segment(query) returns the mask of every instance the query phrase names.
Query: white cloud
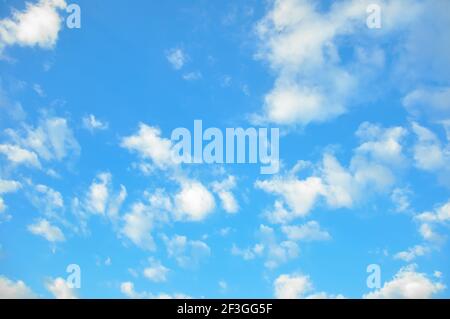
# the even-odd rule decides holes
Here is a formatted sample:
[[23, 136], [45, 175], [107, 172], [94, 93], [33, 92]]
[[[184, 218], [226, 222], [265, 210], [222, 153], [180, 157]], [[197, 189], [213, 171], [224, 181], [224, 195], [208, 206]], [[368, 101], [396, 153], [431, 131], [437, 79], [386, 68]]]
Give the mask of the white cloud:
[[14, 281], [4, 276], [0, 276], [0, 299], [25, 299], [34, 298], [37, 296], [33, 292], [22, 280]]
[[6, 180], [0, 179], [0, 194], [15, 192], [21, 188], [22, 187], [21, 183], [18, 182], [13, 180]]
[[155, 243], [151, 232], [158, 217], [155, 215], [155, 211], [149, 207], [141, 203], [135, 203], [132, 207], [130, 212], [124, 215], [123, 219], [124, 225], [121, 231], [124, 235], [128, 238], [136, 245], [144, 249], [149, 250], [155, 250]]
[[[273, 223], [286, 223], [296, 218], [307, 216], [322, 198], [331, 209], [344, 208], [351, 208], [372, 194], [384, 193], [389, 192], [395, 180], [393, 172], [391, 167], [401, 166], [404, 158], [402, 150], [401, 140], [405, 133], [403, 129], [399, 127], [385, 129], [377, 125], [363, 123], [358, 130], [357, 134], [361, 142], [360, 146], [354, 149], [354, 153], [347, 168], [342, 166], [332, 153], [328, 152], [323, 153], [322, 161], [313, 166], [302, 161], [284, 175], [276, 176], [269, 180], [256, 181], [255, 187], [277, 196], [273, 210], [266, 213], [266, 217]], [[312, 176], [301, 179], [297, 177], [300, 169], [306, 169], [312, 166]], [[381, 151], [386, 148], [385, 154]]]
[[181, 69], [184, 65], [187, 59], [187, 57], [183, 50], [179, 48], [175, 48], [170, 50], [166, 53], [166, 57], [168, 61], [172, 66], [175, 70], [177, 70]]
[[128, 297], [128, 298], [135, 299], [190, 299], [191, 297], [187, 295], [180, 293], [176, 293], [172, 294], [162, 293], [155, 295], [152, 294], [148, 292], [137, 292], [134, 287], [134, 283], [127, 281], [129, 282], [122, 282], [120, 288], [122, 293]]
[[26, 7], [24, 11], [13, 10], [12, 17], [0, 20], [0, 53], [5, 46], [9, 45], [32, 46], [30, 47], [38, 46], [49, 50], [55, 46], [61, 26], [63, 18], [60, 14], [60, 10], [64, 9], [66, 6], [65, 0], [41, 0], [34, 4], [30, 3], [26, 3]]
[[297, 299], [304, 298], [306, 294], [312, 290], [312, 284], [308, 276], [298, 275], [293, 275], [283, 274], [276, 278], [274, 284], [275, 298], [282, 299]]
[[167, 275], [169, 271], [169, 269], [163, 265], [162, 265], [160, 261], [159, 261], [152, 258], [149, 259], [150, 265], [151, 266], [146, 267], [143, 272], [143, 275], [148, 279], [154, 282], [163, 282], [167, 280]]
[[414, 219], [420, 223], [419, 231], [421, 235], [425, 240], [430, 241], [437, 242], [441, 241], [445, 238], [434, 230], [439, 225], [448, 225], [450, 222], [450, 201], [446, 203], [436, 207], [433, 211], [426, 211], [416, 215]]
[[74, 288], [70, 288], [68, 284], [65, 279], [64, 279], [60, 277], [57, 278], [48, 280], [45, 285], [47, 290], [52, 293], [53, 297], [57, 299], [77, 299], [78, 297], [76, 293]]
[[0, 213], [2, 213], [6, 210], [7, 206], [6, 206], [2, 197], [0, 197]]
[[172, 145], [170, 140], [165, 138], [161, 137], [161, 130], [156, 127], [152, 127], [142, 123], [139, 126], [139, 132], [136, 134], [122, 139], [121, 143], [121, 147], [128, 149], [130, 151], [135, 151], [144, 159], [149, 159], [159, 168], [163, 169], [173, 165], [171, 149]]
[[347, 98], [355, 84], [354, 76], [338, 66], [339, 58], [337, 47], [334, 41], [335, 37], [352, 33], [355, 22], [365, 16], [365, 4], [352, 1], [332, 5], [330, 11], [322, 14], [317, 9], [313, 1], [302, 2], [293, 0], [274, 1], [267, 15], [257, 25], [256, 30], [260, 40], [260, 49], [257, 57], [267, 61], [276, 72], [277, 76], [274, 88], [266, 95], [263, 114], [264, 120], [280, 124], [295, 124], [306, 125], [312, 122], [322, 122], [333, 118], [345, 112], [345, 106]]
[[106, 209], [106, 203], [108, 199], [109, 195], [108, 188], [108, 184], [110, 184], [111, 178], [111, 174], [107, 173], [101, 173], [97, 175], [97, 180], [93, 181], [89, 188], [88, 199], [88, 204], [90, 209], [93, 213], [104, 214]]
[[265, 225], [260, 225], [257, 234], [259, 241], [252, 247], [242, 249], [233, 244], [231, 252], [234, 256], [239, 256], [246, 260], [251, 260], [257, 257], [264, 257], [265, 259], [264, 266], [270, 269], [273, 269], [299, 256], [299, 247], [295, 242], [290, 240], [278, 241], [274, 229]]
[[212, 188], [215, 193], [217, 193], [221, 201], [222, 206], [224, 210], [228, 213], [235, 213], [239, 210], [239, 206], [231, 190], [236, 186], [236, 178], [230, 174], [224, 181], [220, 182], [216, 182], [212, 184]]
[[423, 114], [424, 115], [432, 120], [441, 120], [450, 118], [450, 87], [440, 87], [438, 88], [427, 88], [417, 89], [407, 94], [403, 100], [403, 104], [408, 111], [414, 115], [418, 116]]
[[49, 218], [59, 218], [64, 209], [64, 201], [61, 193], [47, 186], [42, 184], [38, 184], [33, 187], [33, 192], [29, 195], [31, 200], [32, 204]]
[[232, 255], [239, 256], [243, 258], [245, 260], [251, 260], [259, 256], [261, 256], [264, 251], [264, 245], [259, 243], [254, 245], [254, 246], [250, 248], [242, 249], [233, 244], [231, 251]]
[[205, 242], [197, 240], [191, 240], [184, 236], [176, 235], [171, 238], [164, 236], [163, 239], [165, 243], [167, 251], [169, 257], [174, 258], [178, 264], [182, 267], [194, 267], [198, 265], [201, 261], [210, 256], [211, 250], [209, 246]]
[[443, 148], [439, 140], [435, 134], [430, 130], [416, 123], [412, 123], [412, 128], [417, 137], [417, 141], [413, 148], [415, 164], [417, 168], [429, 171], [434, 171], [445, 168], [446, 164], [450, 162], [450, 151]]
[[183, 75], [183, 79], [187, 81], [194, 81], [198, 80], [202, 78], [202, 74], [198, 71], [194, 71], [196, 72], [191, 72], [184, 74]]
[[107, 122], [103, 122], [97, 119], [93, 114], [90, 114], [82, 118], [83, 126], [84, 128], [92, 132], [96, 131], [97, 130], [104, 130], [108, 129], [109, 125]]
[[[41, 167], [36, 154], [42, 159], [46, 161], [62, 161], [70, 156], [71, 159], [78, 156], [80, 152], [80, 147], [66, 119], [58, 117], [49, 117], [41, 120], [39, 126], [35, 128], [26, 125], [23, 131], [17, 131], [10, 129], [4, 130], [17, 145], [11, 145], [8, 147], [16, 153], [16, 160], [10, 158], [11, 161], [27, 162], [37, 167]], [[19, 146], [25, 149], [18, 148]], [[1, 152], [1, 144], [0, 151]]]
[[292, 211], [292, 217], [302, 217], [308, 215], [310, 211], [313, 207], [320, 194], [324, 192], [323, 184], [320, 178], [314, 177], [310, 177], [304, 180], [299, 180], [294, 177], [287, 177], [286, 179], [282, 179], [276, 176], [273, 180], [257, 181], [255, 184], [256, 187], [265, 191], [266, 192], [280, 196], [287, 205]]
[[[0, 195], [4, 194], [9, 193], [15, 192], [21, 188], [22, 188], [22, 184], [18, 182], [13, 180], [6, 180], [0, 179]], [[0, 196], [0, 214], [4, 212], [7, 208], [3, 198]]]
[[416, 258], [424, 255], [430, 252], [430, 248], [426, 246], [421, 245], [417, 245], [415, 246], [410, 248], [406, 251], [402, 251], [394, 255], [394, 258], [402, 260], [406, 262], [410, 262], [414, 260]]
[[15, 145], [7, 144], [0, 144], [0, 153], [4, 154], [8, 159], [11, 162], [15, 165], [19, 165], [22, 164], [33, 167], [41, 167], [38, 157], [34, 152], [27, 150]]
[[86, 207], [90, 213], [96, 214], [105, 215], [112, 219], [117, 219], [119, 211], [123, 203], [127, 196], [127, 191], [124, 185], [120, 185], [120, 189], [117, 194], [113, 192], [112, 181], [112, 175], [108, 172], [103, 172], [98, 174], [91, 184], [86, 196]]
[[36, 235], [41, 236], [50, 242], [60, 242], [65, 241], [65, 237], [63, 233], [59, 227], [50, 224], [50, 222], [44, 219], [42, 219], [33, 224], [28, 225], [27, 229], [33, 234]]
[[181, 184], [181, 191], [175, 195], [174, 199], [176, 208], [175, 209], [175, 218], [179, 220], [198, 221], [204, 220], [215, 208], [215, 201], [213, 196], [204, 185], [197, 181], [183, 181]]
[[325, 241], [331, 239], [330, 234], [326, 231], [321, 229], [319, 223], [315, 221], [310, 221], [305, 224], [298, 226], [282, 226], [282, 230], [285, 235], [291, 240], [296, 241]]
[[45, 93], [42, 87], [38, 84], [34, 84], [32, 87], [35, 92], [41, 97], [45, 97]]
[[380, 162], [384, 162], [394, 164], [400, 164], [405, 160], [402, 154], [402, 146], [401, 144], [402, 140], [407, 133], [406, 129], [399, 127], [383, 128], [372, 123], [364, 122], [360, 126], [355, 134], [362, 140], [362, 144], [358, 147], [356, 151], [361, 154], [365, 154], [370, 158]]
[[446, 287], [443, 284], [433, 281], [425, 274], [417, 272], [414, 266], [406, 266], [408, 267], [401, 268], [391, 281], [384, 283], [383, 287], [375, 291], [364, 295], [364, 298], [373, 299], [428, 299], [440, 292]]
[[410, 210], [411, 206], [409, 196], [411, 192], [409, 189], [396, 188], [392, 191], [391, 195], [391, 199], [395, 206], [395, 211], [398, 212], [406, 212]]

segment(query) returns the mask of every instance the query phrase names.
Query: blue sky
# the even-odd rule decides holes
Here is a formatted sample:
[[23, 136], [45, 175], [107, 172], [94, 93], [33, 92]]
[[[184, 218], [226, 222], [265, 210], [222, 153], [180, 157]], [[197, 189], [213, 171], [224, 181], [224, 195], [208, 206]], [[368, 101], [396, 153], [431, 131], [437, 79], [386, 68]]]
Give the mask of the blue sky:
[[[43, 0], [37, 1], [1, 0], [0, 13], [0, 298], [85, 298], [342, 298], [445, 298], [449, 296], [450, 154], [450, 39], [445, 33], [450, 25], [449, 4], [443, 0], [413, 1], [312, 1], [292, 0], [266, 1], [137, 1], [126, 5], [118, 1], [85, 1]], [[280, 128], [280, 171], [274, 175], [260, 174], [260, 164], [177, 164], [170, 161], [171, 131], [182, 126], [192, 131], [195, 119], [202, 120], [204, 128]], [[81, 28], [68, 28], [66, 7], [73, 2], [81, 9]], [[66, 268], [75, 263], [81, 270], [81, 288], [70, 287]], [[368, 265], [379, 265], [381, 280], [379, 287], [367, 287]], [[372, 26], [373, 18], [380, 17], [380, 25]]]

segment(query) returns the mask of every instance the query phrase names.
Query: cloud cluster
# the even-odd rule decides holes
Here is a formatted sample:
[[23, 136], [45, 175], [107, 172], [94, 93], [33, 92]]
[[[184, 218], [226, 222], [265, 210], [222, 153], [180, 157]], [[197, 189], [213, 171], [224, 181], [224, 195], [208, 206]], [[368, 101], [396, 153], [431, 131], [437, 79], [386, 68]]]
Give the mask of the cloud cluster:
[[13, 10], [11, 17], [0, 20], [0, 55], [6, 46], [16, 45], [33, 47], [38, 46], [45, 49], [52, 49], [55, 45], [61, 28], [62, 20], [61, 11], [67, 7], [65, 0], [41, 0], [35, 4], [27, 3], [24, 11]]

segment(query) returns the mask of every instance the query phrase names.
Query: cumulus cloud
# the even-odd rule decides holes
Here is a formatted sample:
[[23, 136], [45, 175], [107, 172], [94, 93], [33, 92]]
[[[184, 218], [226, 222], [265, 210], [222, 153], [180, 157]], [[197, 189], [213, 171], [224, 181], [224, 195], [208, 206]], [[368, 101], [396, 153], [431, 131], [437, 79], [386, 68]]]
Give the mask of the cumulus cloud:
[[245, 260], [251, 260], [257, 257], [265, 258], [264, 266], [270, 269], [273, 269], [299, 256], [299, 247], [294, 241], [290, 240], [278, 241], [274, 228], [264, 225], [260, 225], [257, 234], [259, 241], [254, 246], [242, 249], [233, 244], [231, 252], [234, 255], [242, 257]]
[[4, 276], [0, 276], [0, 299], [23, 299], [36, 298], [36, 296], [31, 289], [24, 282], [20, 280], [14, 281]]
[[7, 207], [1, 195], [15, 192], [21, 188], [22, 188], [22, 184], [16, 181], [12, 180], [8, 180], [0, 179], [0, 214], [4, 212], [7, 208]]
[[325, 241], [331, 239], [330, 235], [326, 230], [322, 230], [318, 222], [314, 221], [310, 221], [305, 224], [297, 226], [282, 226], [282, 230], [285, 235], [291, 240], [296, 241]]
[[91, 132], [93, 132], [97, 130], [104, 130], [108, 129], [109, 125], [107, 122], [103, 122], [96, 118], [93, 114], [91, 114], [84, 116], [82, 120], [83, 124], [83, 127]]
[[166, 52], [166, 57], [168, 61], [176, 71], [182, 68], [186, 62], [187, 58], [186, 54], [185, 53], [182, 49], [178, 48], [175, 48], [170, 50]]
[[181, 188], [180, 192], [176, 194], [174, 199], [176, 207], [175, 208], [175, 216], [177, 220], [199, 221], [203, 220], [215, 209], [215, 201], [213, 196], [203, 184], [197, 181], [185, 181], [181, 183]]
[[436, 88], [427, 88], [417, 89], [407, 94], [403, 100], [403, 104], [408, 111], [414, 115], [418, 116], [423, 114], [430, 119], [435, 121], [439, 121], [450, 118], [450, 87], [438, 87]]
[[394, 258], [402, 260], [406, 262], [410, 262], [414, 260], [416, 258], [420, 256], [424, 256], [426, 254], [430, 252], [430, 248], [426, 246], [421, 245], [417, 245], [415, 246], [408, 249], [409, 250], [399, 252], [394, 255]]
[[119, 210], [127, 196], [126, 186], [120, 185], [120, 190], [116, 193], [114, 193], [112, 185], [112, 175], [108, 172], [103, 172], [98, 174], [91, 184], [87, 193], [86, 202], [86, 206], [89, 212], [96, 214], [105, 215], [113, 219], [117, 218]]
[[32, 234], [40, 236], [46, 239], [47, 241], [52, 242], [60, 242], [65, 241], [65, 237], [63, 233], [59, 227], [50, 224], [50, 222], [44, 219], [42, 219], [33, 224], [32, 224], [27, 227], [28, 229]]
[[373, 299], [428, 299], [434, 296], [438, 293], [444, 290], [445, 286], [438, 282], [434, 281], [425, 274], [417, 272], [414, 266], [407, 266], [399, 270], [392, 280], [385, 283], [382, 288], [364, 295], [364, 298]]
[[184, 267], [195, 267], [206, 258], [210, 256], [211, 250], [209, 246], [205, 242], [198, 240], [190, 240], [185, 236], [175, 235], [171, 238], [163, 235], [163, 238], [167, 251], [169, 257], [175, 259], [179, 266]]
[[156, 249], [154, 239], [151, 232], [153, 230], [155, 223], [158, 219], [156, 212], [152, 208], [147, 206], [142, 203], [135, 203], [131, 208], [130, 212], [126, 213], [123, 217], [124, 224], [120, 232], [129, 239], [136, 245], [144, 249], [148, 250], [152, 250]]
[[274, 285], [275, 297], [279, 299], [297, 299], [304, 298], [306, 294], [312, 290], [312, 284], [309, 277], [301, 275], [296, 275], [282, 274], [274, 280]]
[[414, 158], [416, 167], [423, 170], [430, 171], [435, 171], [446, 168], [447, 163], [450, 163], [450, 150], [444, 148], [441, 144], [437, 136], [430, 130], [414, 122], [412, 125], [412, 129], [416, 136], [417, 137], [417, 141], [413, 148]]
[[40, 212], [44, 214], [49, 218], [53, 218], [60, 219], [62, 214], [64, 210], [64, 202], [63, 197], [61, 193], [48, 186], [41, 184], [32, 185], [31, 190], [28, 196], [30, 198], [31, 202]]
[[158, 168], [163, 169], [173, 165], [171, 148], [172, 148], [171, 140], [161, 137], [161, 130], [156, 127], [149, 126], [142, 123], [139, 126], [139, 130], [136, 134], [123, 138], [121, 142], [121, 147], [128, 149], [130, 151], [136, 152], [143, 160], [150, 160]]
[[15, 144], [0, 144], [0, 153], [5, 153], [10, 161], [16, 164], [25, 164], [30, 166], [41, 167], [40, 160], [49, 161], [61, 161], [70, 157], [71, 159], [78, 156], [81, 149], [68, 123], [67, 119], [58, 117], [49, 117], [40, 120], [39, 125], [35, 128], [25, 125], [23, 130], [16, 130], [8, 129], [4, 131]]
[[303, 179], [298, 177], [298, 169], [306, 169], [308, 165], [297, 165], [290, 171], [283, 175], [276, 176], [269, 180], [257, 180], [254, 186], [266, 192], [278, 196], [272, 209], [266, 213], [266, 217], [273, 223], [286, 223], [296, 218], [308, 216], [321, 199], [330, 209], [345, 208], [351, 208], [371, 194], [384, 193], [389, 192], [395, 180], [393, 168], [401, 167], [404, 157], [403, 153], [402, 138], [406, 134], [405, 130], [399, 127], [389, 128], [383, 128], [378, 125], [367, 123], [362, 123], [356, 134], [360, 141], [360, 146], [355, 148], [348, 167], [343, 166], [331, 152], [324, 152], [321, 162], [313, 166], [312, 175]]
[[40, 162], [36, 153], [22, 148], [16, 145], [6, 144], [0, 144], [0, 154], [4, 154], [10, 162], [14, 165], [20, 165], [22, 164], [27, 166], [40, 168], [41, 166]]
[[191, 297], [187, 295], [180, 293], [169, 294], [165, 293], [153, 294], [145, 291], [139, 292], [136, 291], [134, 287], [134, 283], [128, 281], [126, 282], [122, 282], [120, 286], [120, 289], [123, 294], [129, 298], [134, 299], [191, 299]]
[[28, 46], [33, 47], [38, 46], [45, 49], [50, 49], [54, 47], [57, 41], [63, 18], [61, 14], [61, 10], [66, 8], [66, 2], [63, 0], [41, 0], [34, 4], [30, 3], [26, 3], [26, 7], [23, 11], [13, 10], [11, 17], [0, 20], [0, 53], [7, 46], [11, 45]]
[[57, 299], [77, 299], [78, 297], [76, 293], [74, 288], [70, 288], [68, 284], [65, 279], [64, 279], [60, 277], [57, 278], [48, 280], [45, 285], [46, 289]]
[[151, 281], [156, 282], [163, 282], [167, 280], [167, 274], [168, 276], [169, 269], [163, 265], [162, 265], [160, 261], [153, 259], [155, 258], [150, 258], [149, 261], [150, 265], [144, 269], [143, 274], [145, 277]]
[[235, 197], [231, 191], [236, 185], [236, 178], [231, 175], [224, 180], [220, 182], [213, 182], [212, 187], [213, 191], [218, 195], [221, 201], [222, 208], [228, 213], [235, 213], [239, 210], [239, 206], [235, 198]]

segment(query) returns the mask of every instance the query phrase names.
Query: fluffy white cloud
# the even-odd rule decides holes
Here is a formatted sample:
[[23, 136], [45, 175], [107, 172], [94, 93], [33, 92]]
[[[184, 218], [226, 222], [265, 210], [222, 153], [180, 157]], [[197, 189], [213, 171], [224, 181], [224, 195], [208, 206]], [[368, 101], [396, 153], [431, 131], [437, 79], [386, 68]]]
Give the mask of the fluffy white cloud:
[[172, 294], [162, 293], [155, 295], [152, 294], [148, 292], [142, 291], [144, 292], [137, 292], [134, 287], [134, 283], [127, 281], [129, 282], [122, 282], [120, 288], [121, 292], [126, 296], [129, 298], [134, 299], [190, 299], [191, 297], [187, 295], [180, 293], [176, 293]]
[[337, 4], [331, 6], [330, 12], [320, 14], [314, 1], [276, 0], [266, 15], [258, 24], [256, 29], [260, 40], [260, 48], [258, 57], [268, 62], [277, 75], [275, 86], [266, 96], [262, 119], [279, 124], [297, 124], [304, 125], [314, 122], [321, 122], [335, 117], [345, 112], [345, 102], [351, 90], [354, 86], [355, 80], [351, 74], [338, 66], [339, 58], [337, 47], [334, 41], [335, 37], [351, 33], [356, 22], [364, 17], [366, 6], [353, 0]]
[[4, 152], [8, 152], [8, 159], [13, 162], [27, 164], [31, 166], [40, 167], [39, 158], [49, 162], [53, 160], [62, 161], [70, 156], [71, 159], [78, 156], [80, 152], [80, 147], [72, 132], [71, 128], [69, 127], [67, 119], [58, 117], [49, 117], [41, 120], [39, 125], [35, 128], [27, 126], [21, 131], [17, 131], [10, 129], [5, 130], [6, 134], [14, 141], [16, 145], [0, 145], [0, 153]]
[[308, 276], [298, 275], [281, 274], [274, 282], [274, 290], [275, 298], [284, 299], [297, 299], [304, 298], [306, 294], [312, 290], [312, 284]]
[[169, 269], [163, 265], [162, 265], [160, 261], [159, 261], [152, 258], [149, 259], [150, 265], [144, 269], [143, 274], [146, 278], [154, 282], [163, 282], [167, 280], [167, 275], [169, 271]]
[[32, 224], [27, 227], [30, 232], [36, 235], [44, 237], [44, 238], [50, 242], [58, 242], [65, 241], [65, 237], [63, 233], [59, 227], [50, 224], [50, 222], [44, 219], [42, 219], [33, 224]]
[[307, 168], [312, 164], [304, 165], [301, 162], [285, 175], [277, 176], [269, 180], [257, 181], [254, 186], [278, 197], [274, 204], [274, 209], [265, 214], [272, 223], [286, 223], [296, 218], [307, 216], [321, 198], [331, 208], [351, 208], [370, 194], [385, 193], [390, 191], [395, 179], [392, 168], [401, 165], [404, 157], [402, 150], [401, 139], [405, 134], [405, 130], [399, 127], [385, 129], [377, 125], [363, 123], [357, 131], [357, 135], [361, 142], [360, 146], [354, 149], [354, 153], [347, 168], [343, 167], [333, 155], [327, 152], [323, 154], [322, 161], [313, 166], [312, 176], [300, 180], [297, 176], [298, 170]]
[[9, 161], [15, 165], [20, 165], [22, 164], [33, 167], [42, 167], [39, 160], [37, 154], [31, 151], [22, 148], [16, 145], [6, 144], [0, 144], [0, 153], [5, 155]]
[[33, 205], [49, 218], [57, 218], [62, 217], [59, 215], [63, 212], [64, 206], [64, 201], [61, 193], [47, 186], [42, 184], [33, 185], [33, 191], [29, 195], [30, 198]]
[[215, 193], [217, 193], [221, 201], [222, 206], [224, 210], [228, 213], [235, 213], [239, 210], [239, 206], [235, 198], [235, 197], [231, 191], [236, 185], [236, 178], [231, 175], [221, 182], [216, 182], [212, 184], [212, 188]]
[[175, 70], [177, 70], [181, 69], [184, 65], [187, 59], [187, 57], [183, 50], [179, 48], [175, 48], [170, 50], [166, 53], [166, 57], [168, 61], [172, 66]]
[[153, 209], [141, 203], [135, 203], [132, 207], [130, 212], [123, 216], [124, 225], [121, 231], [121, 233], [131, 240], [134, 244], [144, 249], [149, 250], [155, 250], [155, 243], [151, 232], [157, 219], [155, 212]]
[[86, 207], [89, 212], [96, 214], [105, 215], [112, 219], [117, 218], [120, 209], [127, 196], [127, 191], [124, 185], [120, 185], [120, 190], [116, 193], [114, 193], [112, 183], [112, 175], [108, 172], [103, 172], [98, 174], [91, 184], [86, 196]]
[[331, 239], [330, 235], [326, 230], [322, 230], [318, 222], [314, 221], [310, 221], [305, 224], [298, 226], [282, 226], [282, 230], [285, 235], [291, 240], [296, 241], [325, 241]]
[[137, 152], [142, 158], [151, 160], [153, 164], [162, 169], [166, 168], [174, 164], [172, 160], [172, 154], [171, 150], [172, 146], [171, 140], [161, 137], [161, 130], [156, 127], [152, 127], [142, 123], [139, 126], [139, 130], [136, 134], [122, 139], [121, 146], [131, 151]]
[[107, 122], [103, 122], [97, 119], [93, 114], [90, 114], [82, 118], [83, 126], [84, 128], [92, 132], [96, 131], [97, 130], [104, 130], [108, 129], [109, 126]]
[[341, 295], [331, 295], [324, 292], [314, 292], [313, 285], [309, 277], [309, 276], [298, 274], [282, 274], [276, 278], [273, 284], [275, 298], [282, 299], [342, 299], [345, 297]]
[[24, 11], [13, 10], [12, 17], [0, 20], [0, 54], [4, 47], [8, 45], [32, 46], [38, 46], [42, 48], [49, 49], [54, 47], [58, 38], [58, 35], [61, 28], [62, 18], [60, 10], [66, 8], [66, 4], [64, 0], [41, 0], [35, 4], [27, 3]]
[[24, 282], [20, 280], [16, 281], [11, 280], [4, 276], [0, 276], [0, 299], [23, 299], [34, 298], [37, 296], [33, 292]]
[[410, 262], [416, 258], [417, 257], [422, 256], [430, 252], [430, 248], [426, 246], [421, 245], [417, 245], [415, 246], [410, 248], [406, 251], [402, 251], [394, 255], [394, 258], [402, 260], [406, 262]]
[[402, 140], [407, 133], [406, 129], [399, 127], [383, 128], [378, 125], [366, 122], [363, 122], [357, 130], [356, 135], [362, 140], [362, 144], [358, 147], [356, 151], [361, 154], [366, 154], [371, 159], [373, 159], [379, 162], [385, 162], [395, 164], [403, 163], [404, 159], [402, 152]]
[[1, 196], [3, 194], [15, 192], [19, 189], [22, 188], [22, 184], [16, 181], [10, 180], [6, 180], [0, 179], [0, 209], [0, 213], [3, 213], [7, 208], [3, 198]]
[[13, 180], [8, 180], [0, 179], [0, 194], [15, 192], [21, 188], [22, 187], [21, 183], [18, 182]]
[[445, 167], [450, 161], [450, 150], [444, 149], [436, 135], [430, 130], [416, 123], [412, 123], [412, 128], [417, 137], [417, 141], [413, 148], [415, 164], [417, 168], [429, 171], [434, 171], [445, 168]]
[[398, 212], [405, 212], [409, 211], [411, 206], [409, 198], [411, 191], [408, 189], [395, 188], [392, 192], [391, 195], [391, 199], [395, 206], [395, 211]]
[[450, 87], [438, 87], [440, 88], [417, 89], [407, 94], [403, 100], [403, 104], [408, 111], [417, 116], [422, 114], [433, 120], [441, 120], [450, 118]]
[[211, 250], [209, 246], [205, 242], [197, 240], [191, 240], [184, 236], [176, 235], [171, 238], [169, 238], [166, 236], [163, 237], [167, 250], [168, 256], [175, 259], [178, 264], [182, 267], [194, 267], [198, 265], [201, 261], [210, 256]]
[[265, 225], [260, 225], [257, 234], [259, 238], [259, 242], [252, 247], [241, 249], [234, 245], [232, 247], [231, 254], [242, 257], [245, 260], [250, 260], [259, 257], [265, 257], [265, 267], [272, 269], [299, 256], [299, 246], [293, 241], [289, 240], [281, 241], [277, 240], [277, 237], [273, 228]]
[[265, 248], [263, 244], [258, 243], [253, 246], [253, 247], [242, 249], [233, 244], [231, 251], [232, 255], [239, 256], [241, 257], [245, 260], [251, 260], [259, 256], [261, 256], [264, 251], [264, 247]]
[[0, 197], [0, 213], [3, 213], [5, 211], [7, 207], [5, 203], [4, 202], [3, 198]]
[[436, 207], [433, 211], [426, 211], [418, 214], [413, 218], [420, 223], [419, 231], [421, 235], [424, 239], [428, 241], [437, 242], [441, 241], [444, 237], [436, 232], [435, 228], [440, 225], [448, 225], [450, 222], [450, 201], [446, 203]]
[[417, 272], [414, 266], [406, 266], [408, 267], [401, 268], [391, 281], [384, 283], [383, 287], [375, 291], [364, 295], [364, 298], [373, 299], [427, 299], [442, 291], [445, 287], [443, 284], [433, 281], [425, 274]]
[[215, 209], [215, 201], [213, 196], [204, 185], [197, 181], [185, 181], [181, 183], [181, 188], [180, 192], [176, 194], [174, 199], [176, 207], [175, 208], [175, 216], [177, 220], [199, 221], [203, 220]]
[[259, 181], [255, 182], [256, 187], [265, 191], [266, 192], [280, 196], [284, 201], [293, 213], [292, 218], [306, 216], [310, 212], [319, 196], [324, 192], [324, 188], [321, 179], [316, 177], [310, 177], [304, 180], [300, 180], [294, 177], [288, 177], [284, 179], [277, 177], [271, 180]]
[[48, 280], [45, 285], [47, 290], [52, 293], [53, 297], [57, 299], [77, 299], [78, 297], [76, 293], [74, 288], [70, 288], [68, 284], [65, 279], [59, 277], [57, 278]]

